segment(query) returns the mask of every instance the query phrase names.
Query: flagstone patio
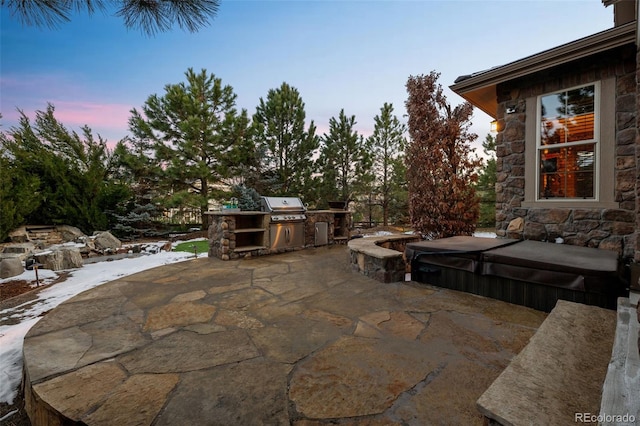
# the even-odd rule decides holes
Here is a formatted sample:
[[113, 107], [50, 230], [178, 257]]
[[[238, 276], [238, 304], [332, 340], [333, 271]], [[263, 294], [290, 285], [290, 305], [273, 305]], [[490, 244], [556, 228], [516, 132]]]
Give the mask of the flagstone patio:
[[335, 246], [227, 262], [208, 257], [161, 267], [117, 280], [76, 296], [48, 313], [26, 336], [24, 346], [26, 407], [33, 425], [70, 421], [96, 425], [129, 424], [291, 424], [295, 425], [346, 424], [482, 424], [483, 418], [476, 408], [476, 401], [535, 333], [547, 314], [531, 309], [473, 295], [409, 282], [384, 284], [351, 271], [348, 249], [343, 246]]

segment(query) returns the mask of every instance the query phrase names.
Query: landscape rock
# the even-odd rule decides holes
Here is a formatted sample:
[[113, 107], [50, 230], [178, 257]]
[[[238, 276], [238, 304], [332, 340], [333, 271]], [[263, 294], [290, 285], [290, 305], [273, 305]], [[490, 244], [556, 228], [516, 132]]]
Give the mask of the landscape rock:
[[20, 227], [9, 233], [9, 237], [13, 243], [25, 243], [29, 241], [29, 238], [25, 227]]
[[43, 268], [55, 271], [68, 269], [79, 268], [83, 266], [83, 260], [80, 251], [77, 247], [62, 247], [40, 253], [36, 253], [35, 256], [37, 262], [43, 265]]
[[9, 258], [17, 258], [21, 261], [25, 261], [28, 256], [35, 250], [36, 246], [32, 243], [26, 242], [28, 243], [12, 243], [5, 246], [1, 251], [0, 255], [0, 259]]
[[95, 248], [98, 250], [115, 250], [121, 247], [122, 245], [121, 241], [114, 236], [109, 231], [105, 231], [96, 235], [94, 241]]
[[56, 227], [56, 229], [60, 234], [63, 242], [69, 242], [76, 241], [86, 236], [81, 230], [75, 227], [68, 225], [61, 225]]
[[24, 268], [19, 258], [6, 258], [1, 260], [0, 261], [0, 278], [6, 278], [14, 276], [19, 275], [24, 272]]
[[507, 232], [522, 232], [524, 228], [524, 219], [521, 217], [520, 217], [513, 219], [509, 224], [507, 230]]
[[95, 249], [95, 245], [94, 245], [93, 241], [87, 241], [84, 246], [78, 248], [82, 257], [89, 257]]

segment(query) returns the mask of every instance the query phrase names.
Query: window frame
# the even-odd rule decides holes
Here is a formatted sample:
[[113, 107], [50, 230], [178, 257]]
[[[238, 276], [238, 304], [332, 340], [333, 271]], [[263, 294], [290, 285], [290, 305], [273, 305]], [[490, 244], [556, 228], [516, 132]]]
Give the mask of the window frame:
[[[535, 98], [536, 106], [535, 155], [535, 202], [546, 203], [600, 202], [600, 181], [601, 177], [600, 173], [602, 160], [601, 152], [602, 138], [600, 126], [601, 122], [601, 81], [595, 81], [589, 83], [574, 86], [552, 91], [539, 95]], [[541, 182], [541, 151], [545, 149], [558, 149], [567, 148], [573, 146], [590, 145], [594, 144], [593, 193], [593, 197], [586, 198], [570, 197], [556, 197], [546, 198], [541, 195], [541, 190], [540, 186]], [[589, 86], [594, 86], [594, 117], [593, 138], [584, 140], [546, 145], [542, 145], [542, 99], [547, 96], [565, 93]]]

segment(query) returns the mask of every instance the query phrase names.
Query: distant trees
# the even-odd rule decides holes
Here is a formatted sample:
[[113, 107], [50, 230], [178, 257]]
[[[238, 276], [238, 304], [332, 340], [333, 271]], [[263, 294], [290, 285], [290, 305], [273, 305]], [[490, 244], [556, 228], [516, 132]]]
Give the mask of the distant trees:
[[55, 28], [60, 24], [70, 21], [70, 17], [74, 10], [87, 12], [91, 14], [98, 10], [105, 11], [109, 6], [118, 5], [115, 15], [123, 19], [125, 26], [129, 29], [138, 28], [144, 33], [149, 35], [170, 30], [175, 23], [182, 29], [194, 32], [207, 25], [216, 15], [220, 4], [220, 0], [121, 0], [117, 2], [106, 0], [0, 0], [0, 6], [8, 8], [12, 16], [17, 18], [23, 25]]
[[163, 171], [161, 165], [156, 159], [152, 142], [141, 139], [134, 140], [126, 138], [118, 142], [114, 150], [114, 178], [126, 185], [130, 191], [130, 197], [122, 203], [120, 210], [116, 215], [116, 223], [113, 229], [114, 233], [119, 236], [135, 236], [149, 235], [154, 232], [154, 223], [162, 214], [164, 209], [161, 205], [162, 193], [160, 183], [163, 178]]
[[367, 142], [354, 128], [356, 123], [354, 115], [347, 117], [342, 109], [338, 118], [332, 117], [329, 122], [329, 133], [323, 135], [318, 162], [318, 171], [320, 175], [318, 186], [320, 205], [325, 206], [327, 201], [350, 201], [356, 193], [364, 192], [373, 180], [373, 175], [371, 170], [372, 162], [371, 150]]
[[483, 150], [488, 157], [484, 162], [480, 171], [477, 184], [477, 188], [480, 199], [480, 213], [478, 225], [484, 227], [494, 227], [496, 223], [496, 208], [495, 204], [496, 200], [496, 194], [495, 187], [497, 179], [496, 148], [496, 143], [495, 139], [491, 134], [487, 134], [485, 140], [482, 144]]
[[19, 125], [0, 135], [0, 171], [0, 195], [2, 199], [0, 241], [5, 238], [10, 230], [25, 223], [48, 224], [71, 223], [86, 232], [108, 228], [113, 222], [113, 215], [121, 201], [128, 196], [128, 189], [113, 179], [112, 154], [106, 147], [106, 141], [99, 137], [95, 138], [88, 127], [83, 127], [81, 135], [66, 129], [54, 116], [54, 105], [48, 104], [46, 111], [37, 111], [33, 124], [22, 111]]
[[408, 116], [408, 128], [411, 139], [406, 148], [407, 176], [409, 187], [409, 209], [411, 221], [415, 229], [426, 237], [437, 238], [459, 235], [469, 235], [474, 231], [479, 214], [478, 201], [473, 183], [477, 180], [477, 170], [481, 163], [477, 158], [473, 158], [470, 143], [478, 137], [469, 131], [473, 107], [468, 102], [452, 108], [448, 103], [441, 86], [436, 82], [440, 75], [434, 71], [427, 75], [410, 76], [406, 85], [408, 94], [406, 105]]
[[260, 98], [259, 104], [253, 117], [253, 123], [255, 131], [256, 144], [261, 155], [260, 162], [261, 181], [264, 195], [281, 196], [296, 194], [307, 200], [312, 199], [312, 174], [314, 170], [314, 162], [313, 157], [319, 145], [319, 139], [315, 134], [316, 129], [312, 120], [305, 131], [305, 123], [306, 115], [303, 102], [297, 89], [284, 82], [279, 88], [268, 90], [266, 101]]
[[6, 145], [7, 140], [5, 134], [0, 134], [0, 242], [6, 239], [9, 234], [12, 230], [24, 224], [27, 217], [39, 206], [40, 202], [34, 195], [38, 189], [40, 181], [38, 177], [30, 174], [19, 173], [18, 166], [10, 157]]
[[[157, 171], [161, 170], [162, 178], [158, 180], [156, 189], [165, 207], [187, 207], [199, 209], [203, 217], [208, 208], [209, 199], [217, 197], [211, 191], [214, 185], [222, 183], [224, 179], [234, 176], [235, 170], [252, 161], [254, 152], [249, 135], [249, 119], [245, 109], [238, 113], [235, 107], [236, 96], [231, 86], [222, 84], [222, 80], [203, 70], [197, 73], [190, 69], [186, 73], [187, 83], [166, 84], [164, 96], [151, 95], [142, 107], [142, 113], [133, 108], [129, 124], [132, 135], [131, 141], [132, 151], [146, 157], [153, 155], [155, 163], [144, 166]], [[138, 159], [136, 163], [144, 165], [147, 159]]]
[[[383, 213], [383, 226], [387, 226], [389, 222], [389, 215], [394, 201], [402, 197], [402, 189], [401, 182], [404, 181], [403, 154], [406, 141], [404, 135], [406, 128], [393, 113], [393, 105], [385, 103], [378, 114], [374, 119], [375, 124], [373, 133], [367, 141], [372, 150], [373, 170], [375, 174], [375, 190], [380, 196], [380, 200]], [[402, 178], [397, 180], [399, 172]]]
[[[393, 106], [385, 102], [375, 119], [373, 134], [366, 139], [355, 129], [356, 117], [343, 111], [329, 120], [329, 131], [318, 138], [313, 120], [306, 122], [305, 105], [297, 89], [284, 82], [260, 99], [252, 121], [245, 110], [237, 110], [234, 89], [206, 70], [188, 69], [183, 83], [165, 85], [163, 95], [151, 94], [139, 110], [132, 109], [129, 121], [130, 136], [119, 142], [111, 152], [104, 141], [85, 126], [79, 134], [68, 130], [55, 118], [53, 105], [37, 113], [33, 122], [22, 112], [18, 126], [0, 134], [0, 240], [5, 239], [9, 231], [26, 223], [75, 225], [86, 232], [109, 228], [126, 235], [157, 231], [158, 221], [168, 209], [191, 213], [198, 210], [203, 220], [212, 200], [219, 202], [234, 196], [243, 209], [259, 209], [260, 195], [300, 196], [314, 208], [326, 208], [329, 201], [356, 202], [356, 215], [367, 214], [373, 221], [373, 206], [382, 206], [382, 222], [385, 226], [408, 217], [415, 230], [428, 237], [439, 237], [472, 233], [479, 215], [476, 189], [488, 195], [495, 182], [495, 159], [487, 161], [478, 186], [474, 186], [481, 162], [473, 157], [469, 143], [477, 137], [469, 132], [471, 105], [449, 106], [437, 81], [438, 73], [409, 78], [407, 102], [409, 142], [403, 137], [407, 129], [394, 114]], [[495, 150], [495, 142], [488, 135], [484, 152]]]

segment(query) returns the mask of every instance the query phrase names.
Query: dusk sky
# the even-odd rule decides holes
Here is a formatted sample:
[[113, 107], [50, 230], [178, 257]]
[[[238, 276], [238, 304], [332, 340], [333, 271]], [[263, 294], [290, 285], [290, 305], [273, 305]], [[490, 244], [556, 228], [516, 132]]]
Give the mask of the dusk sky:
[[[113, 144], [129, 134], [127, 122], [132, 108], [140, 109], [150, 94], [164, 94], [164, 85], [185, 82], [185, 71], [190, 67], [198, 71], [204, 68], [232, 86], [237, 96], [237, 106], [253, 114], [260, 98], [285, 82], [297, 88], [306, 106], [307, 120], [315, 120], [320, 135], [328, 131], [328, 123], [343, 107], [346, 114], [356, 116], [357, 130], [366, 137], [373, 131], [373, 119], [385, 102], [393, 103], [396, 115], [404, 122], [407, 77], [435, 71], [442, 73], [439, 82], [445, 88], [450, 103], [459, 104], [464, 100], [447, 89], [457, 77], [504, 64], [612, 27], [613, 7], [605, 8], [600, 0], [560, 1], [444, 1], [243, 1], [223, 0], [218, 14], [210, 26], [192, 34], [179, 29], [149, 37], [136, 30], [127, 30], [119, 18], [99, 12], [90, 16], [84, 13], [74, 15], [71, 21], [56, 29], [24, 27], [3, 7], [0, 15], [0, 109], [4, 131], [17, 124], [18, 108], [33, 117], [35, 110], [44, 110], [48, 102], [54, 104], [57, 118], [73, 131], [85, 124]], [[489, 117], [476, 108], [473, 129], [482, 141], [489, 130]]]

